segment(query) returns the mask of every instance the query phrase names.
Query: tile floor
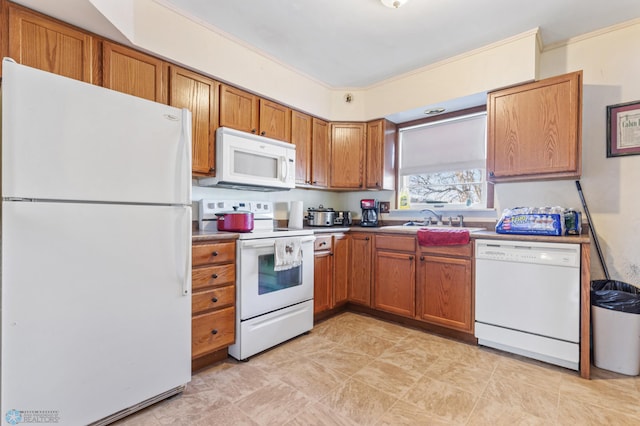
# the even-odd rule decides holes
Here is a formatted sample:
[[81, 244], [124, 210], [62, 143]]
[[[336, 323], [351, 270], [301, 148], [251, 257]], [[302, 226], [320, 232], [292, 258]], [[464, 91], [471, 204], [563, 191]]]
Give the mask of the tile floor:
[[451, 425], [640, 425], [640, 377], [629, 377], [593, 368], [591, 381], [581, 379], [576, 372], [481, 347], [465, 344], [356, 313], [343, 313], [317, 325], [310, 334], [292, 340], [243, 362], [238, 362], [230, 358], [195, 374], [185, 392], [117, 423], [119, 426], [194, 425]]

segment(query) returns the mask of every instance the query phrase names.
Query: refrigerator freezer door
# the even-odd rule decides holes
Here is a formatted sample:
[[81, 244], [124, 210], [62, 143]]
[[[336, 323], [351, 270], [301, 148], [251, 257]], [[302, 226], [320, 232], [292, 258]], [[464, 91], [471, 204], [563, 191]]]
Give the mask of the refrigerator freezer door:
[[12, 202], [2, 203], [2, 368], [1, 387], [2, 417], [8, 410], [55, 412], [59, 417], [61, 425], [77, 425], [90, 423], [188, 382], [191, 375], [190, 353], [191, 343], [190, 251], [191, 207]]
[[187, 110], [182, 110], [20, 65], [4, 59], [3, 63], [2, 102], [3, 123], [2, 130], [2, 196], [21, 198], [164, 204], [191, 204], [191, 113]]

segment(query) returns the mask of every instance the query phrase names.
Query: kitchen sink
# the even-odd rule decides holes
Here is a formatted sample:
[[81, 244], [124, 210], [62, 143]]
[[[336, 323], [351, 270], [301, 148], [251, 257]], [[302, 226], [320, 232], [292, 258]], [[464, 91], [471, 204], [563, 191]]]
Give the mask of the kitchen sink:
[[398, 225], [383, 226], [379, 229], [386, 230], [403, 230], [417, 232], [418, 229], [464, 229], [470, 231], [468, 232], [485, 231], [487, 228], [477, 227], [470, 227], [462, 226], [464, 227], [445, 225], [433, 225], [425, 226], [420, 224], [416, 222], [410, 223], [412, 224]]

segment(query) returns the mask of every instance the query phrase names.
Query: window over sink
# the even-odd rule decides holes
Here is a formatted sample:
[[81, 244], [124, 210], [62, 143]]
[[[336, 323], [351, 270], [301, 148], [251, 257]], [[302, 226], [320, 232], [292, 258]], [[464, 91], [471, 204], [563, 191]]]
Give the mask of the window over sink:
[[485, 171], [486, 163], [486, 111], [477, 108], [423, 121], [417, 124], [399, 128], [399, 189], [405, 189], [408, 193], [412, 209], [435, 207], [458, 208], [487, 208], [488, 191]]

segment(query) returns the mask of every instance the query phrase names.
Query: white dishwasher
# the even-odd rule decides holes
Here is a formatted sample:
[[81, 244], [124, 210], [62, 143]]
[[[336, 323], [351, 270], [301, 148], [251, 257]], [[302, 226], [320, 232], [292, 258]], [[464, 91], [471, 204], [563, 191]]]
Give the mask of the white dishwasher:
[[580, 292], [580, 244], [526, 242], [495, 240], [475, 240], [475, 282], [476, 286], [475, 303], [475, 334], [479, 344], [518, 354], [575, 370], [579, 370]]

